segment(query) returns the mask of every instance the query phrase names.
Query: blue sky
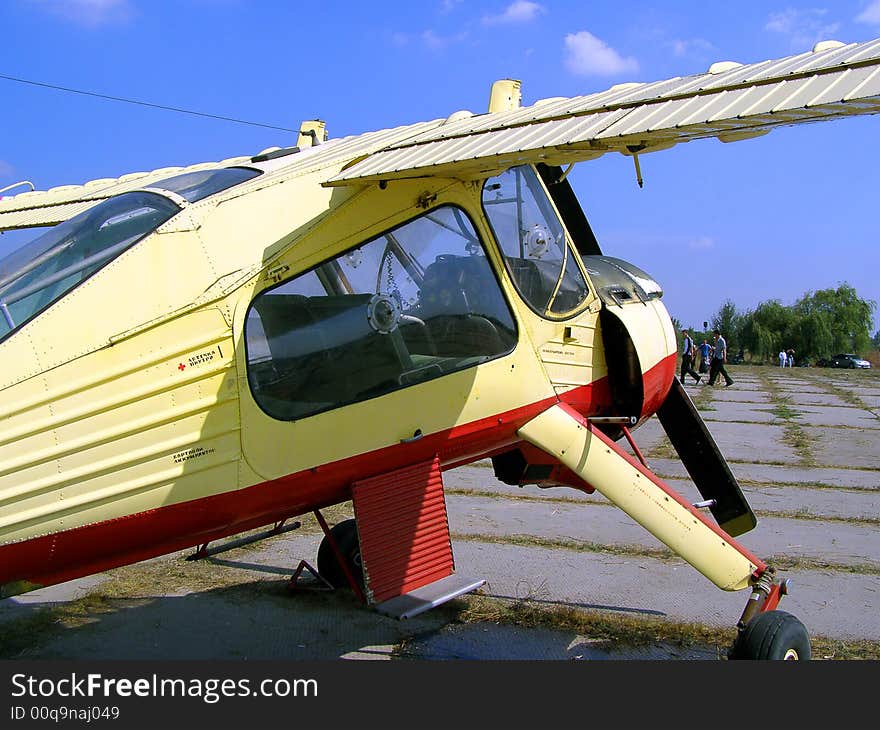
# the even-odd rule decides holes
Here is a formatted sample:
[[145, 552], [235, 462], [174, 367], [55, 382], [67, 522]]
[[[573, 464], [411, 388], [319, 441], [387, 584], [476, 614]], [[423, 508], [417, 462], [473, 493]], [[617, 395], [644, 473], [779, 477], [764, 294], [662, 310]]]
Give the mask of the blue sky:
[[[446, 116], [457, 110], [486, 111], [491, 83], [500, 77], [521, 79], [524, 105], [548, 97], [591, 93], [625, 81], [648, 81], [705, 72], [714, 61], [756, 62], [809, 50], [818, 40], [866, 41], [880, 36], [880, 0], [733, 3], [679, 2], [494, 1], [450, 0], [298, 3], [262, 0], [1, 0], [0, 75], [293, 129], [304, 119], [324, 118], [332, 138]], [[614, 154], [576, 166], [570, 177], [606, 254], [629, 259], [662, 282], [670, 314], [699, 328], [729, 298], [743, 311], [771, 298], [790, 304], [805, 293], [849, 282], [862, 297], [880, 303], [876, 175], [880, 165], [878, 116], [778, 129], [763, 138], [725, 145], [715, 140], [698, 141], [641, 157], [645, 188], [637, 188], [632, 160]], [[295, 143], [294, 133], [93, 98], [0, 79], [0, 187], [28, 179], [39, 189], [167, 166], [222, 159]], [[0, 254], [23, 241], [20, 234], [0, 236]]]

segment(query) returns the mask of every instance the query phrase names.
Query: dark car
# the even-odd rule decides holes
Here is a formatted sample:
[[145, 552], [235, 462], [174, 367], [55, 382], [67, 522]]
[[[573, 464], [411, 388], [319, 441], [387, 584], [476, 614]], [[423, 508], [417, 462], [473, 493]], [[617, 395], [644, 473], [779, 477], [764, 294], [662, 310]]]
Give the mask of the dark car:
[[871, 364], [866, 360], [861, 358], [854, 354], [838, 354], [833, 356], [829, 362], [829, 367], [850, 368], [871, 368]]

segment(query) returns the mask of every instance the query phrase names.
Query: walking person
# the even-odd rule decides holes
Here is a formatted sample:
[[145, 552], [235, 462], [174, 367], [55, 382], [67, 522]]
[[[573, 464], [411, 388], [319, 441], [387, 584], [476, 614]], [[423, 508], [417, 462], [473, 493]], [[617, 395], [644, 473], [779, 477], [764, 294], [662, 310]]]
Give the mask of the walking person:
[[792, 349], [788, 349], [786, 353], [787, 357], [787, 366], [791, 368], [794, 364], [794, 359], [795, 351]]
[[682, 329], [683, 341], [681, 355], [681, 369], [680, 380], [683, 385], [685, 382], [685, 375], [690, 374], [694, 379], [695, 385], [701, 381], [701, 376], [694, 370], [692, 365], [695, 352], [695, 346], [688, 329]]
[[787, 362], [787, 354], [785, 350], [780, 350], [778, 355], [779, 361], [779, 367], [785, 367]]
[[705, 338], [699, 348], [701, 358], [699, 367], [698, 369], [700, 374], [708, 373], [713, 347], [709, 344]]
[[727, 360], [727, 344], [720, 331], [716, 329], [713, 334], [715, 343], [715, 348], [712, 361], [710, 366], [709, 385], [713, 385], [719, 374], [723, 376], [725, 380], [725, 386], [728, 387], [733, 384], [733, 380], [728, 374], [724, 366]]

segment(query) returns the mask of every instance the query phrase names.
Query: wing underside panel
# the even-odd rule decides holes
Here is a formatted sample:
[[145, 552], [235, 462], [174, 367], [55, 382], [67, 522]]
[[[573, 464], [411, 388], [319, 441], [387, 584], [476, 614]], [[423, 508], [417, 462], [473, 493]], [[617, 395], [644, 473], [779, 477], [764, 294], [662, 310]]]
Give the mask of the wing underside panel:
[[720, 67], [725, 70], [649, 84], [638, 84], [594, 95], [551, 101], [516, 110], [467, 118], [435, 129], [362, 160], [325, 183], [337, 185], [433, 175], [465, 176], [516, 164], [543, 162], [556, 165], [591, 159], [613, 150], [627, 154], [664, 149], [696, 138], [716, 137], [726, 142], [758, 136], [778, 127], [880, 112], [880, 39], [746, 66]]

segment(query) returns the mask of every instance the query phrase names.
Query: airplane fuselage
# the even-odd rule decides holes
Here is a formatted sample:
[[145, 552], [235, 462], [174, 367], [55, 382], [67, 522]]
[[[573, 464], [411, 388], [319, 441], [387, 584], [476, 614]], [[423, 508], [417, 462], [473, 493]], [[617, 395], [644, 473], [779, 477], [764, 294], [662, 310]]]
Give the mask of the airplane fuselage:
[[[325, 168], [285, 177], [267, 165], [260, 177], [183, 209], [0, 343], [5, 415], [0, 458], [0, 582], [8, 595], [213, 540], [351, 499], [352, 481], [437, 457], [443, 470], [503, 453], [520, 444], [519, 427], [556, 402], [568, 403], [584, 416], [623, 415], [646, 419], [663, 403], [675, 370], [675, 340], [668, 314], [657, 296], [603, 304], [589, 256], [581, 257], [533, 167], [476, 181], [414, 180], [350, 191], [320, 187]], [[607, 309], [615, 308], [614, 326], [629, 336], [629, 374], [610, 377], [602, 331]], [[499, 197], [498, 189], [525, 182], [530, 189], [518, 202]]]

